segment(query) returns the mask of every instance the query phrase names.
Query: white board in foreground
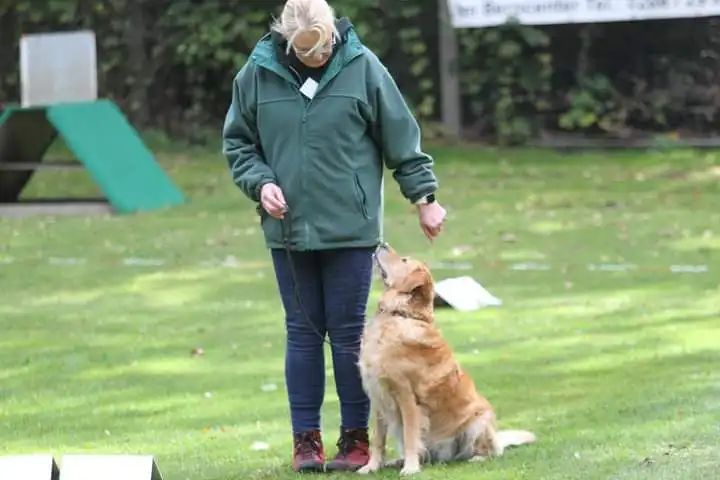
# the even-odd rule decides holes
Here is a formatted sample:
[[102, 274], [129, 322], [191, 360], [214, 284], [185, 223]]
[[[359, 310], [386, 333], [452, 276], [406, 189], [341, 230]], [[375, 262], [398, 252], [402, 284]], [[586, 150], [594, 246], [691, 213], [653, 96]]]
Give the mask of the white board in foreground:
[[0, 457], [0, 480], [59, 480], [59, 471], [53, 456], [48, 454], [28, 454], [26, 455], [20, 455], [4, 456]]
[[75, 455], [64, 455], [61, 460], [60, 471], [61, 471], [60, 480], [162, 480], [162, 476], [152, 455], [89, 455], [77, 454]]
[[471, 277], [466, 276], [443, 279], [435, 284], [435, 294], [443, 300], [453, 308], [460, 311], [472, 311], [491, 306], [498, 306], [502, 305], [502, 301], [493, 295], [480, 284]]

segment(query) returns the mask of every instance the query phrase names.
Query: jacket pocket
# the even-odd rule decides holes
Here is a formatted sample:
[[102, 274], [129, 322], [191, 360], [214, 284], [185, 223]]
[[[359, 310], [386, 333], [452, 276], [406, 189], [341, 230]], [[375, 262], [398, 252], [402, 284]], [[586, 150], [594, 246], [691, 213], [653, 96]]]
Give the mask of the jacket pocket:
[[368, 210], [367, 201], [367, 195], [365, 190], [362, 185], [360, 177], [357, 172], [354, 172], [353, 177], [354, 177], [355, 193], [356, 199], [360, 210], [365, 220], [370, 218]]

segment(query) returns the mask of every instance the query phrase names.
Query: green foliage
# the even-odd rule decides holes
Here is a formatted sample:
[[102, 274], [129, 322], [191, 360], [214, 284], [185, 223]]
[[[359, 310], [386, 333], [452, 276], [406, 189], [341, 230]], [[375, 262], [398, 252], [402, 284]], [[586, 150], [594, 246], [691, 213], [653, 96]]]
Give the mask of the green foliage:
[[551, 85], [550, 81], [552, 72], [551, 57], [546, 50], [549, 44], [549, 37], [538, 29], [513, 22], [509, 22], [497, 28], [465, 31], [461, 37], [462, 52], [464, 60], [462, 82], [475, 116], [489, 118], [490, 127], [501, 144], [522, 144], [537, 131], [537, 112], [546, 108]]
[[568, 95], [570, 108], [559, 116], [558, 121], [560, 127], [567, 130], [587, 130], [593, 127], [598, 127], [605, 132], [611, 132], [623, 125], [625, 118], [625, 112], [622, 108], [618, 93], [610, 81], [606, 76], [598, 74], [582, 78], [577, 87], [571, 90]]
[[[700, 23], [686, 20], [532, 27], [512, 21], [495, 28], [457, 30], [465, 131], [474, 136], [491, 137], [501, 144], [519, 144], [548, 131], [595, 132], [626, 135], [637, 129], [658, 130], [692, 128], [698, 131], [715, 131], [720, 110], [720, 91], [716, 87], [720, 71], [720, 21], [712, 19]], [[200, 141], [206, 128], [217, 131], [227, 108], [232, 77], [244, 63], [252, 47], [281, 9], [282, 1], [204, 2], [189, 0], [20, 0], [0, 3], [0, 75], [0, 104], [19, 100], [18, 41], [23, 33], [89, 28], [95, 30], [98, 41], [100, 95], [116, 100], [138, 128], [154, 127], [172, 135]], [[361, 37], [389, 68], [428, 134], [434, 134], [433, 122], [439, 118], [438, 24], [437, 13], [438, 2], [398, 2], [394, 0], [333, 0], [338, 15], [350, 17]]]

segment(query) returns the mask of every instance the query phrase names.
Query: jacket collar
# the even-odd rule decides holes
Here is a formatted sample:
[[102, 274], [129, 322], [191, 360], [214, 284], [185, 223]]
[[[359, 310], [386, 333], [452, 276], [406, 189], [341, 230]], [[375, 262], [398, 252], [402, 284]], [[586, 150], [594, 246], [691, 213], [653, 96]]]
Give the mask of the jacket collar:
[[[332, 58], [323, 79], [318, 87], [318, 91], [341, 71], [346, 65], [359, 56], [364, 54], [365, 48], [358, 36], [351, 22], [346, 16], [335, 22], [340, 36], [337, 46], [337, 51]], [[291, 83], [298, 84], [286, 67], [287, 57], [284, 53], [284, 41], [278, 33], [273, 31], [266, 34], [259, 40], [250, 55], [249, 61], [253, 61], [259, 66], [275, 73]]]

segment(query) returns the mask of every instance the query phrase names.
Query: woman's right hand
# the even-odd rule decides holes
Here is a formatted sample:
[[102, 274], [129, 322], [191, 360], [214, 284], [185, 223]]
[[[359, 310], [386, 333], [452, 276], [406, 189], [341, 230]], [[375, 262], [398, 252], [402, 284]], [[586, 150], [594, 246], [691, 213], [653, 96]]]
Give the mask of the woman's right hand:
[[279, 186], [273, 183], [268, 183], [261, 188], [260, 195], [261, 206], [268, 212], [268, 214], [277, 219], [283, 219], [287, 208], [283, 193]]

